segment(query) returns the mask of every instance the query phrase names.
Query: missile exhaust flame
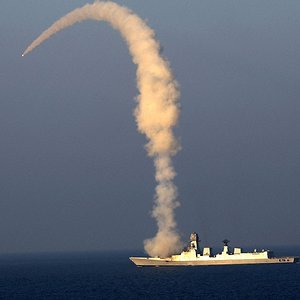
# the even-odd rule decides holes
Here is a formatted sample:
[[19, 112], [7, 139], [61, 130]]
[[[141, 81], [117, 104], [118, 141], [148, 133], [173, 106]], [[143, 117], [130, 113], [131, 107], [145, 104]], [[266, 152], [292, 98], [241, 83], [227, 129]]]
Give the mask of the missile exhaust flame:
[[157, 182], [155, 198], [155, 203], [152, 214], [157, 221], [158, 231], [155, 237], [144, 241], [145, 251], [152, 256], [167, 256], [180, 250], [183, 245], [177, 232], [174, 211], [179, 204], [177, 197], [177, 189], [173, 182], [175, 174], [171, 158], [181, 148], [173, 132], [173, 128], [178, 122], [180, 110], [178, 102], [179, 96], [179, 90], [167, 60], [160, 55], [160, 46], [155, 37], [154, 31], [139, 17], [130, 10], [113, 2], [97, 2], [87, 4], [68, 13], [53, 24], [28, 46], [22, 55], [23, 57], [56, 33], [76, 23], [89, 19], [108, 22], [111, 26], [119, 32], [127, 44], [133, 61], [137, 66], [137, 85], [139, 92], [137, 99], [137, 106], [134, 112], [138, 129], [141, 133], [145, 134], [148, 141], [146, 148], [149, 156], [154, 157], [154, 163], [156, 171], [155, 177]]

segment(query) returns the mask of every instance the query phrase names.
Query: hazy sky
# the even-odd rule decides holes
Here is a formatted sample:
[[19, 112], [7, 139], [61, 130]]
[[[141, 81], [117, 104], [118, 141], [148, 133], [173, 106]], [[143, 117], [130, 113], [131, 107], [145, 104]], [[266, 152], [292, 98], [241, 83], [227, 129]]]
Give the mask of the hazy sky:
[[[0, 4], [0, 162], [0, 253], [20, 252], [121, 249], [143, 249], [143, 239], [154, 236], [157, 227], [150, 215], [155, 187], [153, 163], [144, 150], [145, 138], [137, 132], [132, 112], [135, 106], [135, 69], [125, 44], [118, 33], [104, 23], [90, 21], [76, 25], [60, 33], [24, 58], [20, 56], [28, 44], [53, 22], [71, 10], [86, 3], [85, 1], [32, 1], [9, 0]], [[185, 241], [191, 231], [197, 231], [205, 244], [217, 245], [226, 237], [235, 245], [300, 245], [300, 140], [299, 136], [300, 124], [300, 38], [300, 1], [294, 0], [225, 1], [221, 0], [160, 1], [122, 0], [117, 3], [128, 6], [145, 19], [154, 30], [163, 47], [163, 53], [169, 60], [181, 87], [182, 114], [177, 133], [181, 138], [183, 150], [174, 158], [181, 205], [176, 211], [178, 227]]]

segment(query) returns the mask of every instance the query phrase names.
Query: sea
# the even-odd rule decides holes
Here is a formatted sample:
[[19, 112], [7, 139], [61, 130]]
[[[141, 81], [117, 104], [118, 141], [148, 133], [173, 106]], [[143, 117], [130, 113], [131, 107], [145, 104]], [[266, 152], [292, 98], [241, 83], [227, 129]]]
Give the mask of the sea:
[[[248, 265], [181, 267], [136, 267], [127, 257], [132, 256], [144, 255], [137, 251], [123, 252], [117, 251], [109, 252], [22, 254], [0, 255], [0, 299], [26, 299], [30, 300], [39, 299], [300, 299], [300, 264], [260, 265]], [[284, 255], [295, 255], [300, 256], [300, 247], [278, 248], [275, 254]]]

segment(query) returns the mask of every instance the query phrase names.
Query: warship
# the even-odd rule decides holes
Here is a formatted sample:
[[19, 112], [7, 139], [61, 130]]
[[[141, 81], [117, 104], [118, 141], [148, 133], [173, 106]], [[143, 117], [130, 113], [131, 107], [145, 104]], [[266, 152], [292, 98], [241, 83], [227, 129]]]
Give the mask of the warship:
[[132, 257], [128, 258], [137, 266], [152, 266], [156, 267], [163, 266], [195, 266], [218, 265], [231, 265], [254, 264], [286, 264], [298, 262], [299, 257], [275, 257], [272, 251], [266, 250], [257, 251], [255, 248], [253, 252], [243, 252], [241, 248], [234, 248], [232, 252], [228, 246], [229, 240], [223, 240], [224, 245], [221, 253], [214, 255], [213, 256], [211, 247], [205, 247], [201, 250], [199, 247], [199, 238], [197, 233], [193, 232], [190, 236], [190, 241], [188, 246], [179, 255], [172, 255], [169, 257]]

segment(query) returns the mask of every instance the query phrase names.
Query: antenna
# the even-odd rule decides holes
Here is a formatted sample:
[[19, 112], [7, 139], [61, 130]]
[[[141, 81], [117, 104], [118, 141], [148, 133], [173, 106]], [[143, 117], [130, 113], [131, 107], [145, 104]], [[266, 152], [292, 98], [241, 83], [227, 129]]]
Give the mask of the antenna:
[[224, 244], [224, 246], [228, 246], [229, 241], [230, 242], [228, 239], [225, 239], [222, 241]]

